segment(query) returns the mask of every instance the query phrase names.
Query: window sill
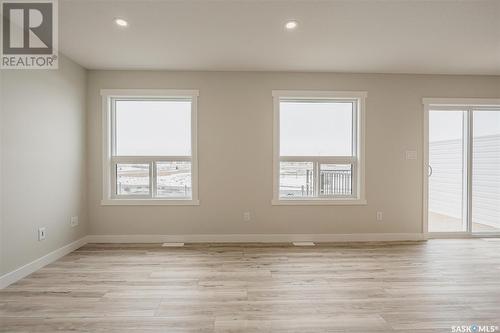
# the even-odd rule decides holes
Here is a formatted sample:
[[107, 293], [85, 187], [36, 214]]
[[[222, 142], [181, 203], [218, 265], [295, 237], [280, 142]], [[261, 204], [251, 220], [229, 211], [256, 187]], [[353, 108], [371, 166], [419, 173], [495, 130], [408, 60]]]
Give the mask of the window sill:
[[170, 200], [162, 199], [105, 199], [101, 201], [101, 206], [113, 206], [115, 205], [120, 206], [196, 206], [200, 205], [199, 200], [190, 200], [174, 199]]
[[364, 199], [312, 199], [314, 200], [306, 199], [273, 199], [271, 202], [272, 205], [367, 205], [367, 201]]

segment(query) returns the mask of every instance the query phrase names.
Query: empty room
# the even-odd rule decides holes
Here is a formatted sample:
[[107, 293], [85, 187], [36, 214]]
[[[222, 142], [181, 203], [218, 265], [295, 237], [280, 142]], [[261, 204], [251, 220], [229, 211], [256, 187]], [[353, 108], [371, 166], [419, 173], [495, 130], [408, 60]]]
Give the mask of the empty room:
[[394, 332], [409, 333], [500, 332], [500, 0], [1, 0], [0, 115], [0, 332], [301, 332]]

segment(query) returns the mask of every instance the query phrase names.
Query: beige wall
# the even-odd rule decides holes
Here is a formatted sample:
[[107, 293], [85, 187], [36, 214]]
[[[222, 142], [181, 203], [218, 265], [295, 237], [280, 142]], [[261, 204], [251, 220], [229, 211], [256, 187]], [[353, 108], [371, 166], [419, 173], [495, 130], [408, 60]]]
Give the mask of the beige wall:
[[[85, 71], [82, 67], [63, 57], [58, 71], [1, 71], [0, 137], [1, 170], [0, 231], [0, 274], [6, 273], [86, 235], [169, 234], [246, 234], [421, 233], [422, 205], [422, 97], [500, 97], [500, 77], [391, 75], [300, 73], [191, 72], [133, 71]], [[199, 89], [198, 132], [200, 206], [101, 206], [101, 104], [99, 90], [104, 88], [152, 88]], [[368, 204], [364, 206], [272, 206], [272, 93], [273, 89], [322, 90], [356, 90], [368, 92], [366, 115], [366, 191]], [[404, 160], [404, 150], [418, 150], [418, 161]], [[36, 239], [38, 226], [47, 227], [47, 240], [40, 242]], [[80, 216], [80, 226], [70, 228], [69, 220], [72, 215]], [[244, 222], [241, 214], [249, 209], [253, 221]], [[376, 222], [376, 211], [384, 211], [384, 222]]]
[[[1, 133], [1, 179], [3, 236], [1, 240], [2, 263], [0, 273], [6, 273], [86, 235], [88, 231], [86, 199], [85, 136], [86, 116], [86, 70], [66, 58], [60, 57], [60, 70], [10, 70], [2, 71], [2, 81], [1, 100], [2, 108]], [[39, 242], [37, 238], [38, 226], [47, 227], [47, 240]], [[80, 221], [79, 226], [72, 228], [69, 223], [70, 217], [78, 214]]]
[[[181, 72], [142, 71], [90, 71], [88, 83], [88, 154], [90, 234], [199, 234], [322, 233], [421, 233], [422, 207], [422, 97], [500, 97], [500, 77], [391, 75], [300, 73]], [[198, 117], [199, 182], [200, 206], [101, 206], [101, 104], [99, 90], [105, 88], [163, 88], [200, 90]], [[364, 206], [272, 206], [272, 100], [271, 93], [273, 89], [320, 90], [356, 90], [368, 92], [366, 115], [366, 191], [368, 204]], [[404, 160], [404, 150], [418, 150], [418, 161]], [[243, 222], [242, 213], [246, 210], [252, 211], [252, 222]], [[384, 222], [376, 222], [376, 211], [384, 211]]]

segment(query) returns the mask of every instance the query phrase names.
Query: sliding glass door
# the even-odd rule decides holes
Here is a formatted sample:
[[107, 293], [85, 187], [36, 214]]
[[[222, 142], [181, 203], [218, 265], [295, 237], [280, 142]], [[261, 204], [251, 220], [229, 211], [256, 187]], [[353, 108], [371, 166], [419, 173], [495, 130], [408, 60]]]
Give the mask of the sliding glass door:
[[467, 151], [467, 142], [466, 138], [467, 128], [467, 111], [449, 109], [451, 110], [430, 110], [429, 115], [429, 141], [428, 152], [429, 158], [428, 173], [428, 228], [429, 232], [467, 232], [467, 199], [464, 194], [467, 186], [467, 165], [466, 161]]
[[472, 110], [473, 114], [473, 126], [472, 190], [472, 232], [496, 232], [500, 233], [500, 110], [485, 109], [481, 110]]
[[427, 231], [431, 233], [457, 233], [500, 234], [500, 107], [493, 106], [441, 105], [427, 105], [426, 111], [427, 131], [426, 145], [427, 177], [426, 189], [427, 193], [426, 199]]

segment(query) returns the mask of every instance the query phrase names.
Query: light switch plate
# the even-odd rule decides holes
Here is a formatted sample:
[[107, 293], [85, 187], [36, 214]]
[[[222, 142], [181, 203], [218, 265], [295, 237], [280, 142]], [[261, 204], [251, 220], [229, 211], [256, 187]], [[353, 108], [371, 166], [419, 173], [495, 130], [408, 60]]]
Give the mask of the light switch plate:
[[405, 152], [406, 161], [407, 160], [416, 160], [417, 158], [417, 151], [413, 150], [409, 150]]

